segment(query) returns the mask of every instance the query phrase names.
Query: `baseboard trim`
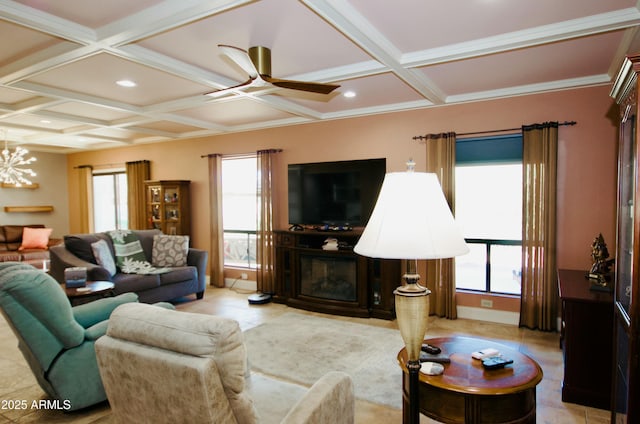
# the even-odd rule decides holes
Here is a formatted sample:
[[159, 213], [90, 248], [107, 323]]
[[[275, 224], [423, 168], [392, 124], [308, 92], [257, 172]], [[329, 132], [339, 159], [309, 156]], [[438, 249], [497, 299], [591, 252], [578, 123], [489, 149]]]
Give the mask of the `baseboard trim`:
[[[462, 306], [457, 306], [457, 312], [458, 318], [492, 322], [496, 323], [519, 326], [519, 313], [481, 308]], [[257, 282], [252, 280], [245, 280], [234, 278], [225, 278], [225, 287], [230, 288], [230, 287], [250, 291], [257, 291]]]
[[231, 287], [239, 289], [253, 291], [257, 291], [257, 282], [252, 280], [245, 280], [234, 278], [225, 278], [225, 287], [229, 288]]
[[457, 314], [458, 318], [477, 320], [519, 326], [519, 312], [514, 312], [504, 311], [481, 308], [461, 306], [457, 306]]

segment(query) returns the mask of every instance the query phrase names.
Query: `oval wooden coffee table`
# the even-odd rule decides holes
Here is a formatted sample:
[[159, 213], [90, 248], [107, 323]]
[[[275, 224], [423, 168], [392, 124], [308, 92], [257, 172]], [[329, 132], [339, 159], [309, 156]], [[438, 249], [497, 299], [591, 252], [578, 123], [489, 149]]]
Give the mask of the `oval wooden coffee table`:
[[88, 302], [97, 298], [106, 297], [113, 294], [114, 284], [109, 281], [87, 281], [86, 286], [77, 288], [64, 288], [66, 294], [71, 304], [76, 305]]
[[[536, 385], [542, 380], [543, 372], [539, 365], [530, 357], [504, 345], [487, 340], [467, 337], [446, 337], [425, 340], [426, 343], [440, 347], [443, 354], [449, 356], [451, 362], [445, 365], [444, 374], [437, 376], [431, 376], [420, 373], [419, 399], [421, 413], [433, 419], [447, 423], [536, 423]], [[485, 348], [495, 348], [506, 358], [515, 361], [501, 370], [485, 370], [480, 360], [472, 359], [471, 353]], [[403, 372], [403, 421], [407, 423], [409, 382], [406, 366], [407, 356], [404, 348], [396, 355]]]

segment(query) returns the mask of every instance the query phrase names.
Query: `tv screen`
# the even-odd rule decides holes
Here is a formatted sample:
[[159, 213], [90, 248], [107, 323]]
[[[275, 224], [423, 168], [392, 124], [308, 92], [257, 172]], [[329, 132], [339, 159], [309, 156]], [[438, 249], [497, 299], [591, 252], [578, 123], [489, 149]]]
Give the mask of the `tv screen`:
[[365, 226], [375, 205], [386, 171], [386, 158], [375, 159], [297, 164], [289, 164], [288, 169], [288, 190], [289, 224], [343, 226], [356, 227]]

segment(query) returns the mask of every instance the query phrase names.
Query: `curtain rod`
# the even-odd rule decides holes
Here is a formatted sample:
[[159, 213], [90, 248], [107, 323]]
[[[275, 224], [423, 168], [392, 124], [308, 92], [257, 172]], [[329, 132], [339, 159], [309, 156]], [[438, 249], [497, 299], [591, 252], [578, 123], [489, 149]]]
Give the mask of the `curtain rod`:
[[[514, 128], [502, 129], [482, 131], [462, 133], [456, 134], [456, 136], [463, 136], [474, 135], [494, 133], [502, 132], [506, 132], [521, 131], [523, 127]], [[576, 121], [566, 121], [558, 124], [558, 126], [571, 126], [576, 125]], [[420, 135], [415, 137], [414, 135], [413, 140], [424, 140], [429, 137], [426, 135]]]
[[206, 158], [214, 156], [220, 156], [226, 159], [231, 159], [251, 157], [255, 156], [259, 153], [265, 152], [278, 153], [282, 152], [282, 149], [262, 149], [254, 152], [239, 153], [233, 154], [223, 154], [215, 153], [199, 156], [202, 158]]
[[[108, 164], [104, 164], [90, 165], [89, 164], [83, 165], [74, 166], [73, 168], [76, 169], [84, 168], [88, 167], [93, 169], [114, 168], [124, 168], [126, 164], [124, 163], [106, 163]], [[144, 162], [149, 162], [145, 160], [143, 161], [139, 161], [129, 162], [127, 163]]]

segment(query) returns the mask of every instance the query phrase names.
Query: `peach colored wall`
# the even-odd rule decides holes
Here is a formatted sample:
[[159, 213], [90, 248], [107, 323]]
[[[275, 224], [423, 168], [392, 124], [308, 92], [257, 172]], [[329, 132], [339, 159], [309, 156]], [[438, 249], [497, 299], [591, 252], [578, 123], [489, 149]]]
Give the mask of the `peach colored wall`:
[[577, 126], [562, 126], [559, 131], [558, 179], [558, 266], [564, 268], [585, 269], [591, 266], [590, 243], [598, 233], [602, 232], [612, 254], [615, 250], [616, 149], [617, 129], [613, 111], [614, 101], [608, 96], [609, 86], [589, 88], [385, 114], [202, 138], [77, 153], [68, 156], [70, 223], [71, 232], [78, 231], [77, 208], [73, 207], [78, 201], [75, 167], [79, 165], [115, 164], [144, 159], [151, 160], [151, 179], [187, 179], [192, 181], [192, 240], [195, 247], [209, 249], [207, 159], [200, 156], [212, 153], [229, 154], [251, 152], [265, 148], [282, 148], [277, 167], [281, 174], [277, 196], [278, 228], [287, 226], [286, 165], [291, 163], [386, 157], [388, 171], [404, 170], [407, 158], [414, 158], [418, 170], [425, 170], [425, 146], [411, 139], [415, 135], [447, 131], [461, 133], [515, 127], [536, 122], [576, 120]]

